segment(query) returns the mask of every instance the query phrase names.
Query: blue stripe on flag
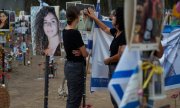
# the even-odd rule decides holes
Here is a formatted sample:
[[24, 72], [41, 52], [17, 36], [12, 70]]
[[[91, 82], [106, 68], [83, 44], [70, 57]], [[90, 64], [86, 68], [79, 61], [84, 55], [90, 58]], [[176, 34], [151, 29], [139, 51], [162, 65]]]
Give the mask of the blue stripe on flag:
[[165, 86], [175, 85], [176, 84], [180, 84], [180, 75], [176, 75], [172, 76], [165, 78]]
[[109, 82], [109, 79], [107, 78], [91, 78], [91, 87], [107, 87]]
[[101, 19], [102, 19], [101, 13], [99, 12], [101, 12], [100, 3], [97, 3], [96, 6], [96, 12], [98, 12], [98, 18]]
[[88, 40], [88, 44], [87, 47], [88, 49], [92, 49], [93, 45], [93, 40]]
[[[112, 22], [110, 21], [101, 20], [104, 24], [110, 28], [113, 28]], [[95, 28], [99, 28], [100, 27], [96, 24], [95, 23]]]
[[114, 72], [112, 78], [126, 78], [130, 77], [133, 73], [137, 73], [138, 71], [138, 67], [134, 68], [136, 69], [130, 70], [118, 71]]
[[135, 108], [139, 106], [140, 104], [140, 103], [137, 99], [137, 101], [127, 103], [126, 105], [121, 108]]
[[179, 24], [178, 26], [165, 25], [163, 31], [163, 33], [169, 33], [176, 29], [180, 28]]
[[122, 89], [121, 88], [119, 84], [113, 84], [112, 86], [116, 92], [118, 96], [120, 99], [120, 101], [123, 97], [123, 93], [124, 94]]

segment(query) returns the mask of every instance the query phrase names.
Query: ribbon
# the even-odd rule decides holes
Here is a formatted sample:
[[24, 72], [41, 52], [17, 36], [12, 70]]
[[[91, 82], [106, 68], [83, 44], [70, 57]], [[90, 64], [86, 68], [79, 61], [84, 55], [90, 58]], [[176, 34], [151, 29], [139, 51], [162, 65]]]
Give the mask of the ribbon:
[[5, 33], [4, 32], [0, 32], [0, 35], [4, 35]]
[[157, 65], [155, 65], [150, 62], [143, 62], [142, 65], [142, 69], [146, 76], [148, 71], [150, 73], [148, 77], [145, 81], [143, 85], [143, 89], [145, 89], [149, 83], [151, 79], [154, 74], [162, 74], [163, 70], [162, 67], [161, 67]]

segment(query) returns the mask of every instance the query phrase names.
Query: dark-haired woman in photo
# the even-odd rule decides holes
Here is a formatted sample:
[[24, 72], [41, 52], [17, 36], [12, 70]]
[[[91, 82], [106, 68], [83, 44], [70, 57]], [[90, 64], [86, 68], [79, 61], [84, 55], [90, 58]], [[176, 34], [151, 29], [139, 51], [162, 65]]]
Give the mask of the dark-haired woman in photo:
[[[124, 12], [123, 8], [120, 7], [118, 8], [114, 11], [112, 17], [111, 15], [112, 24], [114, 27], [115, 28], [110, 28], [107, 26], [102, 22], [95, 16], [94, 11], [93, 9], [89, 8], [88, 9], [87, 15], [95, 21], [96, 23], [102, 30], [108, 34], [109, 34], [114, 37], [112, 43], [111, 41], [110, 50], [110, 57], [106, 58], [104, 61], [105, 64], [109, 66], [109, 79], [111, 79], [113, 73], [121, 56], [122, 52], [123, 53], [126, 43], [125, 35], [124, 24]], [[111, 95], [111, 99], [114, 106], [114, 108], [118, 108], [117, 104]]]
[[84, 86], [84, 76], [86, 64], [85, 58], [89, 55], [88, 54], [86, 50], [85, 45], [83, 42], [81, 35], [79, 31], [75, 29], [79, 21], [80, 14], [80, 10], [76, 9], [78, 8], [74, 6], [70, 6], [66, 11], [67, 23], [67, 25], [63, 31], [63, 39], [66, 56], [67, 61], [65, 62], [64, 69], [66, 80], [67, 78], [68, 94], [66, 108], [79, 108], [80, 106], [83, 94]]
[[56, 15], [54, 7], [44, 7], [37, 13], [35, 23], [35, 33], [36, 49], [36, 53], [42, 55], [44, 53], [46, 54], [44, 55], [55, 56], [59, 56], [61, 55], [60, 48], [60, 42], [59, 25], [59, 21]]
[[0, 29], [9, 29], [9, 14], [5, 11], [0, 11]]

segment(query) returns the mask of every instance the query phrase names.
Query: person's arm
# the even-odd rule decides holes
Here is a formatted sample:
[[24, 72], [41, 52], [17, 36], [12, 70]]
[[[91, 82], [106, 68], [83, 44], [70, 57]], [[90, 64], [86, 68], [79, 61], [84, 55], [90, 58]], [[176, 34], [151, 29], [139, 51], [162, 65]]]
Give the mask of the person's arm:
[[125, 45], [121, 45], [123, 46], [119, 46], [118, 53], [115, 55], [104, 60], [104, 63], [107, 65], [114, 62], [118, 62], [125, 48]]
[[80, 52], [81, 53], [83, 57], [87, 57], [88, 55], [88, 51], [87, 53], [86, 49], [84, 45], [83, 46], [79, 48]]
[[117, 54], [104, 60], [104, 64], [107, 65], [111, 64], [109, 63], [117, 62], [119, 60], [120, 56], [118, 53]]
[[44, 54], [48, 56], [54, 55], [53, 54], [53, 49], [48, 48], [44, 50]]
[[[87, 57], [88, 55], [88, 51], [87, 53], [86, 48], [82, 39], [81, 35], [79, 31], [75, 31], [77, 32], [74, 32], [74, 41], [76, 42], [78, 49], [77, 50], [73, 50], [72, 53], [76, 56], [81, 56], [82, 54], [83, 57]], [[76, 33], [77, 33], [77, 34], [76, 35]]]
[[95, 12], [92, 8], [88, 8], [88, 11], [86, 13], [90, 18], [94, 20], [97, 25], [105, 32], [108, 34], [112, 34], [110, 32], [110, 28], [107, 26], [101, 21], [97, 18], [94, 12]]

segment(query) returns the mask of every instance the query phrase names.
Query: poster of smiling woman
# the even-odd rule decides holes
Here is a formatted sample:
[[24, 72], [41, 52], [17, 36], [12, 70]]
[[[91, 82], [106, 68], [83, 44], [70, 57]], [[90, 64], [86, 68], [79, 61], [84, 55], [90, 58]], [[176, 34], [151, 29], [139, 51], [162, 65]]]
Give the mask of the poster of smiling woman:
[[[60, 46], [60, 40], [59, 25], [59, 21], [55, 9], [55, 7], [50, 7], [49, 6], [47, 7], [42, 7], [40, 10], [40, 7], [37, 7], [33, 10], [30, 11], [38, 11], [35, 15], [33, 14], [34, 17], [31, 19], [34, 20], [32, 25], [33, 29], [32, 28], [33, 36], [33, 40], [34, 40], [33, 44], [35, 54], [40, 55], [59, 56], [61, 55]], [[56, 7], [57, 8], [59, 9], [59, 7]]]
[[4, 10], [0, 10], [0, 31], [9, 31], [9, 11]]

